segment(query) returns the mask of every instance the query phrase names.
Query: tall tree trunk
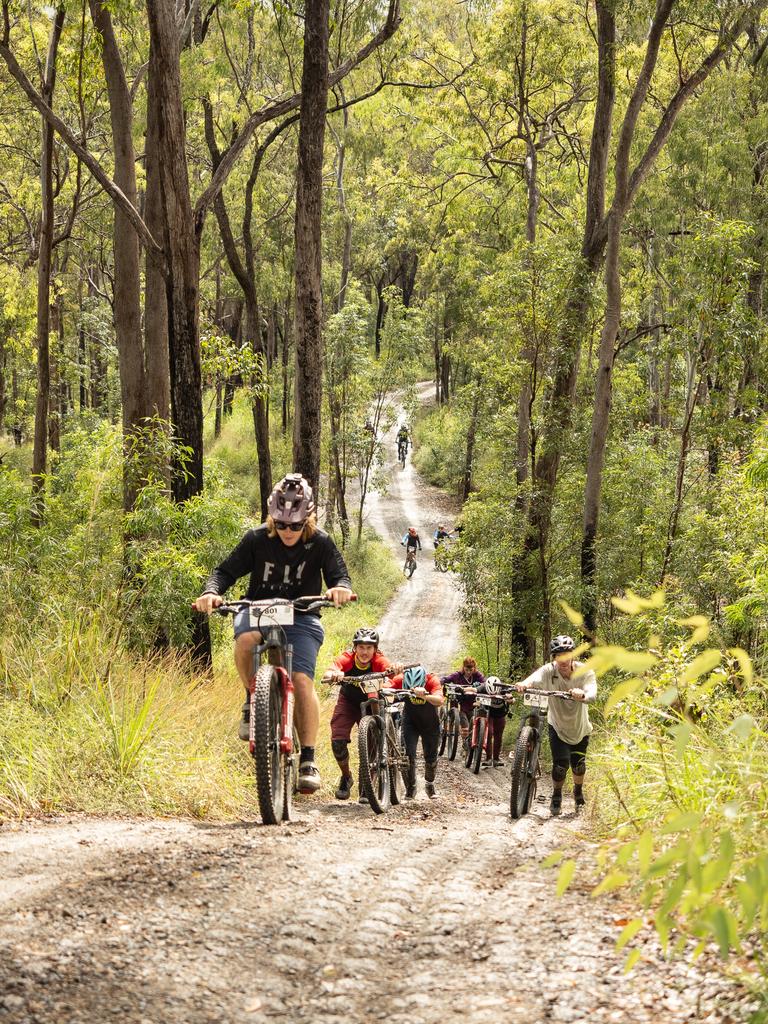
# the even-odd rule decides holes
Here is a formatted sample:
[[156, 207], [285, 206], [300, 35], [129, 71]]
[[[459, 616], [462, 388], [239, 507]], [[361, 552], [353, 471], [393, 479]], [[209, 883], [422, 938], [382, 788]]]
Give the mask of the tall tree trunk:
[[[272, 489], [270, 439], [269, 435], [268, 398], [265, 393], [253, 398], [252, 411], [257, 452], [260, 490], [260, 503], [262, 522], [267, 518], [268, 499]], [[265, 386], [268, 379], [261, 327], [261, 318], [256, 293], [246, 295], [245, 329], [247, 341], [259, 360], [260, 368], [255, 383], [260, 386]]]
[[473, 478], [474, 456], [480, 397], [479, 388], [475, 385], [466, 442], [465, 461], [460, 497], [465, 503], [473, 489]]
[[620, 240], [623, 211], [615, 210], [611, 213], [605, 266], [606, 286], [605, 316], [601, 335], [599, 359], [585, 490], [581, 555], [582, 609], [587, 631], [593, 635], [596, 627], [597, 596], [596, 563], [596, 541], [600, 504], [602, 477], [612, 398], [612, 373], [621, 312], [621, 286], [619, 268]]
[[294, 470], [301, 472], [317, 489], [320, 471], [323, 339], [321, 222], [323, 149], [328, 89], [328, 44], [329, 0], [307, 0], [305, 7], [304, 49], [299, 137], [295, 226], [296, 357], [295, 415], [293, 452]]
[[78, 303], [79, 315], [78, 338], [78, 368], [79, 390], [79, 410], [81, 414], [88, 406], [88, 393], [87, 382], [89, 365], [88, 361], [84, 314], [84, 273], [82, 269], [78, 284]]
[[284, 437], [288, 432], [290, 413], [290, 397], [289, 374], [290, 367], [289, 356], [291, 321], [290, 316], [291, 298], [288, 294], [285, 304], [282, 338], [282, 391], [281, 414], [281, 431]]
[[179, 31], [176, 25], [174, 0], [147, 0], [150, 37], [149, 79], [152, 83], [154, 113], [157, 118], [158, 153], [163, 217], [163, 245], [167, 262], [166, 286], [171, 387], [171, 417], [175, 436], [187, 450], [185, 457], [174, 456], [171, 485], [174, 500], [181, 502], [203, 490], [203, 420], [201, 358], [198, 332], [199, 320], [199, 246], [190, 198], [185, 142], [185, 126], [181, 84]]
[[[54, 131], [47, 121], [43, 120], [41, 138], [40, 183], [41, 187], [41, 212], [37, 274], [37, 389], [32, 474], [34, 505], [34, 521], [39, 525], [42, 517], [44, 480], [47, 469], [48, 422], [50, 395], [50, 352], [49, 348], [51, 264], [54, 226], [53, 163]], [[41, 92], [47, 104], [52, 105], [56, 76], [56, 58], [65, 15], [64, 8], [59, 6], [52, 25]]]
[[[170, 366], [168, 319], [168, 305], [163, 261], [147, 249], [145, 259], [144, 344], [148, 407], [149, 415], [167, 424], [171, 417]], [[156, 79], [151, 75], [147, 82], [147, 125], [145, 145], [146, 194], [145, 199], [145, 221], [154, 238], [162, 239], [164, 230], [164, 220], [159, 142], [160, 102], [157, 97]]]
[[[130, 450], [129, 439], [143, 426], [151, 411], [147, 399], [141, 316], [140, 249], [137, 233], [123, 211], [115, 205], [113, 227], [114, 279], [114, 321], [118, 354], [121, 392], [123, 434], [126, 441], [126, 455]], [[138, 207], [133, 138], [133, 113], [131, 97], [109, 11], [100, 0], [89, 0], [92, 19], [101, 40], [102, 58], [109, 100], [114, 159], [114, 180], [134, 207]], [[123, 506], [127, 512], [133, 508], [142, 476], [140, 468], [129, 459], [124, 467], [123, 482]]]

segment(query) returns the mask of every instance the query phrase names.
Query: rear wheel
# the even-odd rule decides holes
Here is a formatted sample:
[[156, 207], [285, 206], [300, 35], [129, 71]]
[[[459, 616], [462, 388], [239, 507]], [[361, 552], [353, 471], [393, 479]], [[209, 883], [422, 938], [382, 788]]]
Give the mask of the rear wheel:
[[283, 694], [278, 673], [272, 665], [263, 665], [257, 671], [254, 688], [251, 698], [251, 719], [254, 724], [254, 745], [253, 754], [255, 769], [258, 801], [263, 823], [271, 825], [278, 824], [283, 820], [286, 808], [286, 784], [290, 767], [287, 759], [280, 750]]
[[473, 750], [473, 759], [472, 770], [475, 774], [479, 774], [484, 752], [486, 742], [487, 722], [484, 718], [479, 720], [477, 730], [477, 741]]
[[361, 785], [375, 814], [383, 813], [390, 807], [390, 770], [383, 767], [384, 756], [384, 738], [379, 720], [373, 716], [366, 716], [360, 721], [358, 730], [359, 763]]
[[527, 813], [531, 805], [536, 787], [536, 733], [530, 726], [524, 726], [521, 730], [516, 742], [513, 758], [511, 778], [510, 812], [513, 819], [519, 819]]
[[474, 742], [475, 736], [475, 724], [474, 719], [470, 719], [469, 724], [469, 731], [465, 753], [465, 767], [471, 769], [473, 763], [475, 752], [475, 746]]
[[448, 753], [448, 757], [452, 762], [456, 758], [461, 730], [459, 711], [454, 707], [448, 714], [447, 733], [448, 740], [447, 745]]

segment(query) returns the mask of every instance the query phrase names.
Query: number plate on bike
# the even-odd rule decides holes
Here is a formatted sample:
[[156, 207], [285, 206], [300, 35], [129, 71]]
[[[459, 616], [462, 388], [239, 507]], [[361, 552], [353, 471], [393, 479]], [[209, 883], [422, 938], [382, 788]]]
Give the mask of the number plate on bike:
[[290, 602], [264, 602], [253, 605], [250, 610], [250, 623], [252, 628], [257, 629], [272, 625], [286, 626], [294, 624], [294, 608]]
[[527, 706], [534, 707], [544, 710], [548, 708], [549, 695], [532, 693], [523, 693], [523, 704]]
[[477, 703], [483, 706], [487, 706], [488, 707], [492, 706], [492, 698], [488, 697], [479, 696], [477, 699]]

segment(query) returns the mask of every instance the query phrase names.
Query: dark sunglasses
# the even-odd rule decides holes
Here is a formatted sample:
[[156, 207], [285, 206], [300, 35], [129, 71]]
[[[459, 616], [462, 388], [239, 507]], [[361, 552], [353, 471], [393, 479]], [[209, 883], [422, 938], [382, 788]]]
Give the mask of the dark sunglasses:
[[304, 528], [305, 524], [304, 522], [298, 523], [287, 523], [278, 521], [274, 521], [274, 525], [277, 530], [286, 530], [295, 533], [301, 532]]

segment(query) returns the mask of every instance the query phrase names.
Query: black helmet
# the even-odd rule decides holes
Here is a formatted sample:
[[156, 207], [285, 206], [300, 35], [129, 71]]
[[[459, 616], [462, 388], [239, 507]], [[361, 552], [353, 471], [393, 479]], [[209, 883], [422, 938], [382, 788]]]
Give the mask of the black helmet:
[[367, 627], [360, 627], [355, 633], [352, 640], [353, 646], [359, 643], [366, 644], [370, 643], [377, 647], [379, 643], [379, 633], [374, 629]]
[[553, 657], [558, 654], [570, 652], [574, 650], [576, 646], [575, 641], [570, 636], [564, 635], [558, 635], [550, 642], [550, 653]]

